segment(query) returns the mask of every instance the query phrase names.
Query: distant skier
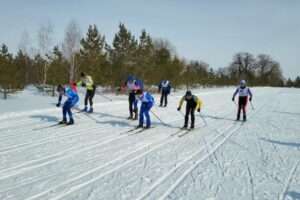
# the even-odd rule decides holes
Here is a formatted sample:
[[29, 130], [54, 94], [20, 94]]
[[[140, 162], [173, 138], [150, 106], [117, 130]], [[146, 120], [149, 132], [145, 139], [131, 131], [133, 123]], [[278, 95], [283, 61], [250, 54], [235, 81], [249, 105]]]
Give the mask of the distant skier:
[[60, 84], [58, 85], [56, 90], [59, 96], [58, 99], [58, 104], [57, 102], [56, 107], [60, 107], [61, 105], [62, 98], [64, 94], [64, 87]]
[[[87, 75], [83, 72], [82, 71], [80, 80], [81, 79], [77, 84], [77, 86], [87, 87], [86, 88], [86, 93], [84, 101], [84, 109], [81, 111], [92, 113], [93, 111], [93, 100], [95, 93], [96, 89], [96, 85], [95, 87], [93, 80], [91, 76]], [[89, 111], [88, 109], [88, 102], [90, 106], [90, 107]]]
[[[58, 124], [65, 124], [70, 125], [74, 124], [74, 121], [71, 109], [78, 103], [79, 99], [79, 97], [77, 93], [76, 84], [73, 83], [68, 86], [65, 87], [61, 85], [58, 86], [57, 90], [59, 93], [59, 98], [57, 106], [59, 107], [61, 104], [61, 102], [64, 95], [65, 97], [66, 95], [67, 99], [64, 103], [62, 108], [63, 114], [63, 120]], [[69, 117], [69, 122], [67, 122], [67, 114]]]
[[[136, 91], [136, 95], [138, 95], [138, 99], [141, 103], [140, 110], [139, 120], [139, 124], [137, 128], [145, 128], [147, 129], [151, 127], [151, 119], [149, 113], [154, 104], [154, 99], [152, 95], [148, 92], [145, 92], [141, 89]], [[144, 115], [146, 119], [146, 127], [143, 127], [144, 121]]]
[[240, 119], [241, 110], [243, 110], [243, 121], [246, 121], [247, 119], [246, 113], [246, 109], [248, 101], [248, 96], [250, 96], [249, 101], [252, 101], [252, 97], [253, 97], [251, 90], [246, 86], [246, 82], [245, 80], [241, 80], [240, 85], [236, 90], [233, 95], [232, 100], [232, 101], [236, 101], [235, 100], [236, 95], [239, 95], [238, 107], [237, 116], [237, 121], [241, 120]]
[[159, 91], [161, 94], [160, 103], [160, 107], [162, 107], [163, 106], [163, 102], [164, 103], [164, 107], [167, 107], [168, 101], [168, 95], [170, 94], [171, 88], [170, 82], [168, 80], [164, 80], [160, 82], [159, 87]]
[[195, 111], [196, 109], [199, 113], [201, 111], [202, 105], [203, 104], [201, 100], [197, 96], [193, 95], [191, 91], [187, 91], [185, 95], [185, 96], [182, 97], [180, 101], [179, 106], [177, 109], [179, 112], [181, 109], [182, 105], [185, 100], [186, 102], [186, 107], [185, 120], [183, 128], [185, 129], [188, 127], [189, 115], [191, 115], [191, 124], [190, 128], [193, 129], [194, 129], [195, 125]]
[[138, 111], [137, 102], [138, 104], [136, 97], [136, 92], [141, 89], [142, 89], [142, 83], [132, 76], [129, 76], [127, 79], [127, 81], [125, 83], [128, 93], [129, 111], [130, 116], [127, 118], [130, 119], [137, 120], [138, 118]]

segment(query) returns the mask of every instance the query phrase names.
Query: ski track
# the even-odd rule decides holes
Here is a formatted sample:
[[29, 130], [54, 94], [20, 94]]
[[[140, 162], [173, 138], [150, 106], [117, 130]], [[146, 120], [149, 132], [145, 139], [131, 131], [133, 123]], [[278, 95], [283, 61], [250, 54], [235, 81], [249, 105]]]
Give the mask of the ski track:
[[[260, 103], [255, 105], [255, 111], [249, 110], [249, 119], [248, 123], [231, 122], [227, 121], [235, 116], [235, 104], [226, 105], [229, 101], [218, 101], [214, 106], [210, 102], [217, 98], [222, 98], [225, 94], [230, 97], [232, 91], [226, 89], [200, 93], [200, 97], [206, 98], [203, 111], [204, 121], [197, 115], [196, 119], [200, 128], [193, 131], [181, 137], [176, 137], [181, 134], [176, 127], [180, 127], [183, 117], [175, 111], [177, 101], [181, 96], [177, 95], [169, 104], [171, 108], [153, 109], [170, 127], [154, 124], [155, 128], [136, 134], [127, 134], [122, 123], [134, 124], [137, 122], [121, 120], [127, 116], [127, 101], [109, 102], [113, 109], [103, 109], [101, 113], [108, 112], [112, 115], [93, 115], [77, 114], [75, 129], [71, 127], [51, 128], [32, 132], [32, 128], [41, 128], [48, 125], [39, 125], [35, 123], [48, 122], [29, 117], [33, 115], [40, 115], [42, 111], [32, 111], [0, 116], [0, 162], [1, 166], [7, 166], [0, 169], [0, 199], [26, 200], [45, 199], [57, 200], [62, 199], [78, 199], [82, 200], [107, 199], [134, 199], [138, 200], [147, 199], [198, 199], [195, 183], [202, 183], [210, 179], [206, 190], [213, 193], [212, 199], [218, 199], [229, 187], [222, 182], [233, 170], [248, 182], [240, 191], [236, 190], [226, 195], [231, 198], [242, 194], [241, 198], [258, 199], [263, 198], [259, 186], [263, 180], [275, 181], [276, 187], [280, 187], [282, 192], [277, 196], [280, 200], [285, 199], [293, 179], [299, 178], [296, 172], [300, 161], [291, 166], [288, 177], [283, 184], [282, 170], [276, 165], [273, 172], [266, 170], [272, 154], [266, 148], [266, 140], [278, 136], [265, 133], [264, 137], [255, 132], [247, 137], [253, 138], [250, 146], [241, 139], [241, 133], [254, 127], [264, 130], [261, 124], [253, 122], [265, 121], [263, 117], [270, 115], [271, 110], [282, 109], [288, 109], [278, 100], [269, 105], [270, 95], [279, 99], [279, 95], [289, 95], [289, 92], [283, 94], [281, 89], [273, 89], [267, 92], [260, 88], [256, 93], [255, 99], [260, 99]], [[286, 147], [276, 145], [276, 143], [267, 143], [268, 147], [278, 154], [279, 167], [285, 165], [290, 160], [283, 160], [284, 156], [282, 149]], [[218, 173], [221, 179], [213, 181], [214, 176], [207, 176], [199, 170], [204, 166], [210, 166], [209, 172]], [[231, 145], [243, 151], [236, 153], [236, 157], [228, 159], [228, 153], [221, 149], [228, 149]], [[243, 155], [250, 155], [258, 153], [260, 158], [260, 163], [241, 159]], [[60, 113], [53, 109], [45, 109], [47, 115], [59, 117]], [[270, 125], [264, 128], [271, 127], [279, 131], [282, 126], [278, 127], [274, 124], [279, 120], [270, 118]], [[9, 121], [16, 116], [19, 120], [13, 126]], [[238, 163], [245, 168], [238, 169], [232, 167]], [[263, 179], [256, 176], [258, 172], [264, 175]], [[158, 123], [157, 119], [152, 115], [153, 122]], [[112, 125], [118, 121], [120, 121], [120, 126]], [[106, 107], [106, 104], [100, 104], [99, 108]], [[106, 120], [110, 120], [112, 124], [106, 124]], [[270, 196], [270, 190], [264, 193]], [[194, 192], [194, 196], [185, 196]], [[254, 120], [260, 113], [259, 120]], [[190, 188], [186, 192], [188, 184]], [[29, 157], [34, 154], [38, 156]]]

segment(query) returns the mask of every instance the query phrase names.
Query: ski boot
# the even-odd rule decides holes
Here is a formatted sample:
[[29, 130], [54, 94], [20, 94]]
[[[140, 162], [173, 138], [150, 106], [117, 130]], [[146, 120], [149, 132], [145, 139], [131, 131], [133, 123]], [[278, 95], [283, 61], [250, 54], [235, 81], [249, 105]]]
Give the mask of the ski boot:
[[190, 129], [194, 129], [194, 125], [193, 123], [190, 127]]
[[62, 125], [64, 124], [67, 124], [67, 122], [64, 118], [63, 120], [58, 123]]
[[130, 116], [126, 119], [130, 120], [133, 119], [133, 115], [131, 113]]
[[88, 112], [89, 113], [93, 113], [93, 108], [91, 106]]
[[72, 117], [69, 122], [68, 121], [67, 125], [73, 125], [74, 123], [74, 121]]
[[147, 124], [144, 128], [146, 129], [150, 129], [151, 128], [151, 124]]
[[135, 128], [140, 129], [138, 128], [143, 128], [143, 125], [140, 124]]
[[187, 125], [185, 125], [180, 129], [186, 130], [187, 129]]
[[243, 121], [246, 122], [247, 121], [247, 117], [245, 116], [243, 116]]
[[84, 109], [80, 110], [83, 112], [87, 112], [88, 110], [87, 106], [85, 106]]

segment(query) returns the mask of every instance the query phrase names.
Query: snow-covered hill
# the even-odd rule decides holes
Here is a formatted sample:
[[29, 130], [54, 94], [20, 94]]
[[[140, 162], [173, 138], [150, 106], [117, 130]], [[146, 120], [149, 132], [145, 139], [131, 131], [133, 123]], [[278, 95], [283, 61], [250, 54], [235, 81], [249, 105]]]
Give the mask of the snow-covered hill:
[[54, 107], [56, 98], [41, 96], [30, 90], [15, 95], [8, 101], [0, 100], [0, 200], [57, 200], [62, 199], [71, 200], [99, 200], [122, 199], [131, 200], [138, 199], [161, 200], [165, 199], [196, 200], [233, 200], [247, 199], [251, 200], [300, 199], [300, 90], [277, 88], [253, 88], [254, 96], [254, 110], [249, 107], [249, 120], [245, 123], [235, 121], [236, 105], [231, 102], [233, 88], [225, 89], [210, 89], [194, 91], [204, 100], [204, 107], [201, 114], [196, 117], [197, 129], [182, 137], [178, 137], [178, 127], [183, 126], [183, 116], [176, 109], [181, 93], [171, 94], [169, 108], [160, 108], [156, 106], [152, 109], [166, 124], [161, 123], [152, 115], [154, 128], [137, 134], [135, 132], [125, 133], [138, 123], [126, 120], [128, 113], [127, 96], [111, 96], [113, 101], [108, 101], [100, 96], [96, 97], [95, 113], [91, 115], [80, 113], [75, 114], [75, 125], [66, 127], [49, 127], [61, 119], [61, 110]]

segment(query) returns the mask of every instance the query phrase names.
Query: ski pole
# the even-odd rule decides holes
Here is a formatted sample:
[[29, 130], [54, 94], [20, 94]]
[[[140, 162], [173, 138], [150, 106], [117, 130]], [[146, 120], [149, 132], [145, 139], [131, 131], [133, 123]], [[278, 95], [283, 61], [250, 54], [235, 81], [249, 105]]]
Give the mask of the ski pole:
[[207, 126], [208, 125], [206, 120], [201, 114], [201, 112], [199, 115], [200, 117], [203, 121], [205, 126]]
[[164, 121], [160, 119], [160, 117], [151, 110], [150, 111], [159, 121], [165, 125], [167, 125]]
[[99, 95], [106, 99], [110, 101], [114, 101], [112, 99], [100, 93], [98, 93]]
[[180, 112], [183, 117], [185, 117], [184, 113], [181, 111]]
[[236, 106], [237, 106], [237, 105], [236, 101], [233, 101]]
[[255, 109], [253, 105], [251, 100], [250, 103], [252, 110], [256, 110]]

